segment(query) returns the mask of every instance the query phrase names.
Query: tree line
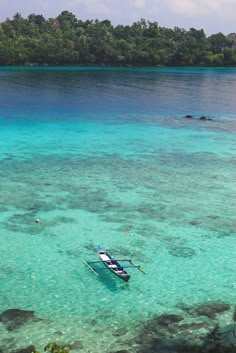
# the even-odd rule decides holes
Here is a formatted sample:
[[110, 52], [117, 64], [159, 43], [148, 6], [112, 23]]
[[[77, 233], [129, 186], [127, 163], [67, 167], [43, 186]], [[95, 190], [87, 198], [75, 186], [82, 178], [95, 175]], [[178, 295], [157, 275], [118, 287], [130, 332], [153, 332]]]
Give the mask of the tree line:
[[68, 11], [64, 11], [55, 18], [45, 19], [42, 15], [30, 14], [26, 19], [17, 12], [12, 18], [0, 23], [0, 65], [92, 65], [115, 66], [193, 66], [236, 66], [236, 33], [225, 35], [220, 32], [207, 37], [203, 29], [199, 30], [192, 28], [188, 30], [177, 27], [171, 29], [159, 26], [157, 22], [152, 22], [142, 19], [130, 25], [121, 25], [113, 26], [109, 20], [88, 20], [84, 21], [77, 19], [75, 15]]

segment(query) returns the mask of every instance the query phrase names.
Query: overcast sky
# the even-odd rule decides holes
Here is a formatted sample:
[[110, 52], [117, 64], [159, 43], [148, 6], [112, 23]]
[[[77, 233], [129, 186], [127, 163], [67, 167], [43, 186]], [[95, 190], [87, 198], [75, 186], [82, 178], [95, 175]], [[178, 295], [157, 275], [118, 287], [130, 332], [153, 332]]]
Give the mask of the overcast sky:
[[67, 10], [75, 14], [78, 19], [97, 19], [101, 20], [106, 19], [110, 19], [113, 25], [122, 24], [130, 24], [142, 18], [158, 22], [159, 26], [173, 28], [176, 26], [187, 30], [192, 27], [199, 29], [203, 29], [207, 35], [220, 32], [228, 34], [236, 31], [236, 0], [0, 0], [0, 21], [4, 21], [7, 17], [12, 18], [15, 13], [19, 12], [23, 17], [27, 17], [30, 13], [41, 14], [46, 18], [55, 17], [60, 14], [63, 10]]

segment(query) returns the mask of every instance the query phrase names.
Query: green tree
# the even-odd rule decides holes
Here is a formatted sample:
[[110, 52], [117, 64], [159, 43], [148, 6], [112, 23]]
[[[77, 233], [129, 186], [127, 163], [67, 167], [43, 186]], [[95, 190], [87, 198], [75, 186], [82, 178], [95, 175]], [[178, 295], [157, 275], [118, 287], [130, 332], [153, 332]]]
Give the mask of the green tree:
[[28, 62], [33, 63], [55, 65], [95, 65], [164, 65], [236, 65], [236, 34], [232, 33], [227, 36], [221, 33], [214, 34], [207, 38], [203, 30], [192, 28], [188, 31], [182, 28], [176, 27], [172, 29], [159, 26], [157, 22], [151, 22], [142, 18], [130, 26], [119, 25], [113, 26], [109, 20], [100, 21], [96, 20], [78, 20], [74, 14], [65, 10], [60, 13], [56, 18], [45, 19], [42, 15], [30, 14], [25, 19], [17, 12], [12, 19], [7, 18], [4, 22], [0, 23], [0, 65], [23, 65]]
[[221, 52], [226, 48], [230, 46], [230, 42], [228, 38], [225, 35], [220, 32], [219, 33], [211, 35], [208, 40], [209, 40], [210, 48], [213, 52], [214, 53], [219, 53]]

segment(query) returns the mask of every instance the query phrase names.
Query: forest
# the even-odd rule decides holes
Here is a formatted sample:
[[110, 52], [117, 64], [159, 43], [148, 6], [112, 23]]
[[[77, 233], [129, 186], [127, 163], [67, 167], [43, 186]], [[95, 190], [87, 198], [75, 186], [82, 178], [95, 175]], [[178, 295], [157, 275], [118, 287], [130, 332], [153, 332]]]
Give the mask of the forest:
[[197, 29], [191, 28], [187, 30], [177, 27], [172, 29], [158, 26], [158, 22], [152, 22], [142, 19], [130, 25], [121, 25], [113, 26], [109, 20], [90, 20], [82, 21], [69, 11], [64, 11], [55, 18], [45, 19], [43, 15], [31, 14], [26, 18], [17, 13], [12, 18], [0, 23], [0, 65], [56, 65], [111, 66], [212, 66], [236, 66], [236, 33], [225, 35], [220, 32], [207, 37], [203, 29]]

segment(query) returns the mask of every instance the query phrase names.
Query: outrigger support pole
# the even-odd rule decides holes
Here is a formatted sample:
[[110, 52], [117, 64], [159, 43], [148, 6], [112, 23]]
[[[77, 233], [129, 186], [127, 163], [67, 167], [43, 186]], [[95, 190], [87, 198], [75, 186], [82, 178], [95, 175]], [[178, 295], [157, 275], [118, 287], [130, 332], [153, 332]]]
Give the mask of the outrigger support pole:
[[134, 264], [131, 260], [127, 260], [132, 266], [136, 268], [140, 271], [145, 274], [145, 271], [141, 269], [141, 267]]
[[91, 271], [98, 276], [100, 275], [87, 263], [87, 262], [83, 260], [84, 264], [88, 266]]
[[123, 259], [119, 259], [116, 261], [125, 261], [129, 262], [132, 266], [136, 268], [145, 274], [146, 272], [143, 270], [142, 270], [140, 266], [136, 265], [132, 262], [133, 261], [125, 258]]

